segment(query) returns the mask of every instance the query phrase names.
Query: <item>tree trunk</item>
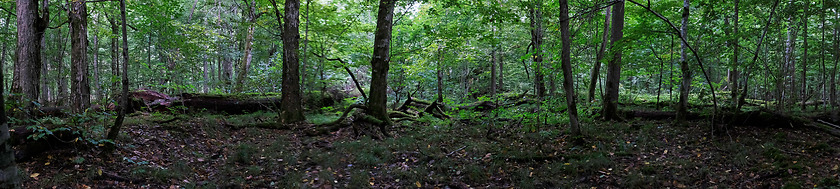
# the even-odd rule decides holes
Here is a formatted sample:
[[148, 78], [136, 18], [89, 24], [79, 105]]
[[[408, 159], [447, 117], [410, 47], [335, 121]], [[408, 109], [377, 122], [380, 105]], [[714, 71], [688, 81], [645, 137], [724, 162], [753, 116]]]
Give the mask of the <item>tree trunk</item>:
[[[9, 143], [11, 141], [10, 138], [9, 128], [5, 108], [0, 108], [0, 188], [21, 188], [20, 183], [20, 177], [18, 177], [18, 169], [15, 163], [14, 154], [14, 150]], [[3, 78], [5, 78], [5, 69], [2, 69], [5, 63], [5, 59], [7, 47], [6, 43], [3, 43], [2, 50], [2, 54], [0, 54], [0, 98], [0, 104], [5, 105], [5, 97], [3, 87], [5, 83]], [[5, 19], [4, 30], [7, 30], [11, 16], [11, 14], [8, 14]]]
[[380, 125], [380, 128], [387, 137], [388, 135], [383, 126], [391, 124], [386, 108], [387, 98], [387, 76], [389, 68], [390, 54], [390, 45], [392, 34], [392, 28], [394, 11], [396, 0], [380, 0], [377, 17], [377, 22], [375, 34], [373, 55], [371, 60], [372, 72], [370, 95], [367, 105], [369, 109], [369, 114], [378, 119], [384, 122], [384, 125]]
[[88, 44], [87, 35], [87, 13], [86, 6], [84, 1], [74, 1], [70, 3], [69, 16], [71, 39], [71, 76], [72, 80], [71, 87], [71, 110], [76, 113], [81, 113], [90, 106], [90, 89], [88, 77], [88, 72], [87, 49]]
[[[830, 76], [829, 99], [830, 103], [837, 108], [840, 102], [838, 102], [837, 87], [837, 82], [836, 82], [838, 75], [838, 63], [840, 63], [840, 54], [837, 53], [840, 52], [840, 25], [837, 25], [834, 32], [835, 39], [834, 42], [834, 50], [835, 54], [834, 65], [831, 72]], [[840, 12], [837, 12], [835, 16], [840, 17]]]
[[442, 73], [443, 75], [442, 68], [443, 55], [441, 52], [441, 47], [438, 47], [438, 59], [436, 71], [437, 91], [437, 101], [442, 103], [444, 98], [443, 93], [443, 88]]
[[[62, 37], [62, 31], [59, 29], [55, 31], [58, 38], [58, 43], [56, 43], [56, 48], [59, 49], [57, 56], [55, 56], [56, 70], [57, 70], [56, 81], [58, 82], [57, 87], [57, 99], [68, 99], [67, 92], [68, 84], [66, 80], [63, 61], [64, 59], [66, 47], [66, 42], [67, 38]], [[56, 106], [65, 106], [65, 100], [58, 100], [53, 104]]]
[[[40, 83], [41, 91], [39, 99], [37, 101], [42, 105], [48, 105], [50, 101], [49, 98], [49, 82], [46, 76], [49, 72], [49, 66], [50, 68], [49, 62], [47, 59], [46, 51], [42, 49], [40, 58], [42, 64], [41, 69], [41, 73], [45, 75], [41, 77]], [[42, 38], [41, 37], [40, 43], [42, 44], [40, 44], [42, 48], [47, 49], [46, 42], [47, 38], [46, 36]]]
[[600, 40], [602, 40], [597, 53], [595, 62], [593, 63], [593, 67], [591, 72], [590, 77], [588, 92], [588, 101], [593, 102], [595, 98], [595, 93], [598, 82], [600, 76], [601, 62], [604, 57], [605, 51], [606, 51], [609, 34], [610, 11], [610, 7], [606, 7], [604, 14], [605, 14], [603, 33]]
[[[128, 108], [127, 107], [129, 104], [129, 90], [128, 69], [127, 69], [129, 60], [128, 53], [127, 30], [126, 13], [125, 4], [125, 0], [120, 0], [120, 7], [122, 26], [121, 25], [122, 35], [122, 56], [123, 60], [121, 69], [121, 77], [122, 89], [120, 99], [118, 114], [113, 126], [110, 129], [107, 135], [107, 139], [115, 141], [119, 133], [119, 131], [122, 126]], [[109, 143], [107, 144], [113, 145], [113, 143]], [[111, 145], [110, 149], [114, 149]]]
[[310, 14], [310, 9], [309, 9], [311, 1], [312, 0], [307, 0], [306, 3], [306, 10], [305, 8], [306, 13], [305, 20], [306, 18], [306, 23], [304, 31], [304, 39], [303, 43], [304, 43], [303, 51], [302, 55], [303, 55], [301, 64], [300, 65], [300, 71], [301, 77], [300, 75], [301, 81], [300, 80], [301, 88], [306, 89], [310, 86], [306, 83], [308, 81], [306, 77], [307, 74], [306, 69], [307, 65], [309, 65], [308, 59], [309, 39]]
[[256, 20], [255, 10], [256, 2], [252, 0], [251, 4], [248, 4], [247, 0], [244, 0], [248, 9], [247, 12], [243, 13], [245, 18], [247, 22], [247, 32], [246, 37], [244, 43], [244, 47], [243, 56], [241, 60], [240, 67], [237, 73], [236, 81], [234, 88], [234, 92], [242, 92], [243, 90], [244, 81], [247, 79], [248, 71], [252, 61], [252, 47], [254, 31], [254, 27]]
[[806, 74], [808, 67], [808, 35], [809, 13], [808, 13], [810, 6], [810, 2], [806, 0], [806, 6], [804, 10], [804, 17], [802, 21], [804, 26], [803, 31], [803, 48], [804, 48], [801, 67], [802, 67], [801, 72], [800, 78], [801, 82], [801, 87], [799, 92], [801, 100], [800, 108], [804, 111], [806, 108], [806, 101], [808, 100], [807, 95], [807, 79]]
[[560, 11], [562, 47], [561, 52], [561, 60], [564, 79], [563, 85], [565, 93], [567, 105], [567, 111], [569, 114], [570, 125], [572, 136], [580, 139], [581, 135], [578, 118], [576, 104], [576, 94], [574, 88], [574, 82], [571, 63], [571, 58], [570, 54], [571, 42], [569, 30], [569, 19], [568, 0], [560, 0]]
[[283, 64], [281, 108], [280, 113], [280, 123], [293, 123], [306, 120], [305, 119], [301, 105], [299, 59], [298, 49], [299, 45], [299, 14], [300, 0], [285, 0], [285, 7], [284, 27], [283, 36]]
[[[683, 122], [687, 116], [688, 100], [689, 94], [691, 89], [692, 71], [688, 63], [686, 50], [687, 44], [683, 41], [680, 48], [680, 66], [682, 74], [681, 86], [680, 87], [679, 101], [677, 109], [677, 114], [676, 118], [678, 122]], [[682, 23], [680, 32], [682, 36], [687, 36], [688, 21], [690, 4], [689, 0], [684, 0], [683, 4]]]
[[496, 96], [497, 90], [496, 82], [497, 80], [496, 66], [497, 60], [496, 50], [494, 48], [491, 53], [491, 68], [490, 66], [491, 71], [490, 88], [490, 96], [491, 98]]
[[[117, 25], [116, 16], [112, 15], [108, 19], [111, 29], [110, 41], [110, 45], [111, 71], [112, 77], [119, 77], [120, 73], [119, 62], [119, 45], [118, 47], [119, 26]], [[118, 80], [114, 79], [111, 83], [111, 92], [115, 94], [118, 90], [119, 84]]]
[[542, 38], [543, 30], [542, 32], [541, 6], [541, 2], [537, 0], [536, 4], [531, 6], [530, 14], [531, 26], [531, 41], [533, 45], [533, 64], [535, 76], [534, 79], [535, 90], [537, 97], [541, 99], [545, 96], [546, 90], [544, 82], [543, 66], [542, 59], [543, 61], [542, 50]]
[[[20, 97], [15, 99], [24, 107], [25, 111], [17, 115], [18, 118], [31, 118], [30, 114], [26, 113], [34, 110], [35, 104], [29, 102], [33, 101], [38, 99], [40, 92], [39, 84], [41, 75], [41, 61], [40, 57], [41, 47], [39, 42], [42, 38], [49, 21], [49, 12], [45, 8], [41, 10], [42, 15], [39, 15], [39, 5], [37, 0], [16, 0], [17, 9], [16, 13], [17, 17], [17, 46], [16, 55], [17, 59], [14, 68], [13, 84], [11, 90], [12, 93], [24, 94]], [[44, 7], [48, 7], [48, 1], [44, 0]]]
[[[619, 94], [618, 92], [621, 70], [621, 65], [622, 51], [620, 48], [613, 50], [613, 56], [608, 65], [606, 84], [606, 94], [604, 94], [603, 110], [605, 119], [610, 120], [615, 120], [619, 119], [617, 115], [617, 103]], [[620, 1], [613, 5], [612, 20], [611, 46], [614, 47], [623, 38], [624, 16], [624, 11], [625, 5], [624, 1]]]
[[96, 33], [94, 33], [93, 38], [93, 75], [95, 91], [96, 91], [95, 96], [96, 101], [102, 101], [103, 94], [101, 85], [100, 74], [100, 67], [98, 55], [99, 53], [98, 48], [99, 50], [99, 41], [98, 37]]
[[498, 86], [497, 86], [499, 91], [503, 92], [505, 91], [504, 86], [504, 53], [505, 55], [504, 51], [500, 53], [499, 54], [497, 58], [498, 58]]
[[740, 89], [739, 82], [740, 73], [738, 69], [740, 68], [739, 55], [740, 48], [739, 43], [739, 4], [740, 0], [734, 0], [735, 7], [734, 8], [735, 14], [733, 18], [733, 37], [731, 45], [733, 49], [733, 53], [732, 66], [730, 76], [731, 100], [732, 100], [733, 108], [737, 108], [738, 101], [739, 87]]

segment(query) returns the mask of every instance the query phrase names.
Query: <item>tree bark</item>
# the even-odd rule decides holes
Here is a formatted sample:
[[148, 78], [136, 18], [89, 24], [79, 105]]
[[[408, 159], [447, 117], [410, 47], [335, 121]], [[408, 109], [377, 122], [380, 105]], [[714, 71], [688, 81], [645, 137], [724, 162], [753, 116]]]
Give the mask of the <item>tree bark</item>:
[[[118, 45], [119, 28], [118, 24], [116, 20], [116, 16], [113, 15], [108, 18], [111, 30], [110, 41], [110, 45], [111, 71], [112, 77], [119, 77], [120, 73], [119, 62], [119, 43]], [[116, 93], [119, 88], [119, 81], [115, 79], [111, 82], [111, 89], [112, 93]]]
[[[680, 66], [682, 74], [681, 86], [680, 87], [679, 102], [677, 108], [677, 113], [676, 120], [679, 122], [684, 122], [688, 112], [688, 99], [691, 88], [692, 78], [692, 71], [688, 63], [687, 59], [687, 54], [686, 50], [687, 46], [686, 42], [682, 42], [680, 49]], [[682, 23], [680, 32], [682, 36], [687, 36], [688, 21], [690, 4], [689, 0], [684, 0], [683, 4]]]
[[253, 44], [254, 27], [257, 17], [255, 12], [256, 6], [256, 2], [253, 0], [249, 4], [247, 0], [243, 0], [245, 4], [247, 10], [243, 10], [243, 18], [246, 22], [247, 26], [246, 37], [244, 43], [243, 57], [242, 57], [239, 70], [237, 71], [237, 75], [234, 87], [234, 92], [241, 92], [245, 83], [244, 81], [247, 79], [248, 71], [252, 61], [252, 48], [253, 50], [252, 42]]
[[807, 95], [807, 85], [806, 87], [807, 82], [808, 56], [809, 52], [808, 51], [808, 33], [809, 15], [810, 1], [805, 1], [806, 6], [804, 9], [804, 17], [802, 21], [804, 26], [803, 31], [803, 48], [804, 48], [801, 67], [802, 67], [801, 72], [800, 78], [801, 82], [800, 94], [801, 102], [800, 107], [803, 112], [806, 108], [806, 101], [808, 100]]
[[100, 101], [101, 102], [103, 95], [101, 84], [100, 74], [99, 51], [98, 52], [99, 46], [99, 41], [98, 37], [96, 33], [94, 33], [93, 38], [93, 75], [95, 91], [96, 91], [95, 96], [96, 101]]
[[[14, 150], [9, 143], [11, 141], [10, 138], [9, 128], [5, 108], [0, 108], [0, 188], [21, 188], [20, 183], [20, 179], [18, 176], [18, 169], [15, 163], [14, 154]], [[7, 47], [6, 43], [3, 43], [2, 50], [2, 54], [0, 54], [0, 98], [0, 104], [5, 105], [5, 96], [3, 86], [5, 86], [5, 71], [4, 67]], [[4, 27], [4, 31], [8, 29], [9, 22], [12, 15], [11, 13], [6, 16]]]
[[[24, 94], [17, 99], [24, 108], [24, 111], [17, 115], [18, 118], [32, 118], [28, 112], [32, 112], [35, 107], [35, 103], [28, 103], [38, 99], [40, 92], [39, 84], [41, 75], [41, 43], [39, 43], [49, 22], [48, 1], [44, 0], [44, 6], [40, 7], [38, 0], [16, 0], [17, 9], [16, 13], [17, 17], [17, 46], [16, 55], [17, 59], [15, 63], [13, 81], [11, 93]], [[39, 7], [41, 9], [41, 14], [39, 15]]]
[[565, 93], [567, 105], [567, 111], [569, 114], [570, 125], [572, 136], [580, 139], [581, 136], [576, 105], [576, 94], [574, 88], [574, 82], [571, 63], [571, 58], [570, 54], [571, 42], [569, 30], [569, 19], [568, 0], [560, 0], [561, 40], [562, 40], [561, 61], [564, 78], [563, 86]]
[[613, 53], [613, 57], [608, 64], [606, 83], [606, 94], [604, 94], [603, 111], [604, 118], [608, 120], [615, 120], [619, 119], [617, 113], [618, 90], [619, 86], [621, 70], [621, 64], [622, 52], [621, 48], [616, 48], [616, 46], [623, 37], [624, 17], [624, 11], [625, 5], [624, 1], [620, 1], [613, 5], [612, 20], [611, 47]]
[[491, 68], [490, 91], [490, 96], [491, 98], [496, 96], [497, 90], [496, 82], [497, 80], [496, 66], [497, 62], [496, 63], [497, 59], [496, 51], [494, 48], [491, 53]]
[[603, 33], [601, 37], [601, 43], [598, 50], [596, 54], [596, 59], [594, 63], [593, 62], [593, 67], [591, 72], [590, 77], [588, 92], [588, 101], [593, 102], [595, 98], [595, 93], [598, 82], [600, 76], [601, 62], [604, 56], [606, 50], [609, 37], [610, 7], [606, 7], [604, 14], [605, 14], [604, 22]]
[[498, 57], [498, 86], [497, 86], [499, 91], [503, 92], [505, 91], [504, 82], [504, 54], [505, 54], [503, 50], [500, 54], [499, 52], [497, 59]]
[[[125, 0], [120, 0], [120, 7], [122, 26], [121, 25], [122, 37], [122, 57], [123, 59], [121, 69], [121, 78], [122, 89], [120, 99], [118, 114], [113, 126], [110, 129], [107, 135], [107, 139], [116, 140], [123, 123], [129, 104], [129, 90], [128, 69], [127, 69], [129, 60], [128, 53], [127, 30], [126, 14], [125, 5]], [[108, 148], [113, 149], [113, 146]], [[107, 143], [112, 145], [114, 143]]]
[[300, 0], [285, 0], [285, 10], [283, 37], [283, 53], [284, 51], [283, 62], [282, 91], [280, 116], [280, 123], [293, 123], [306, 120], [305, 119], [301, 105], [300, 83], [299, 62], [299, 55], [298, 51], [300, 34], [299, 33], [299, 14]]
[[88, 70], [87, 49], [88, 44], [87, 35], [87, 13], [85, 1], [72, 1], [68, 10], [69, 14], [71, 46], [71, 76], [72, 80], [71, 85], [71, 110], [76, 113], [81, 113], [90, 106], [90, 89], [88, 75]]
[[542, 59], [543, 61], [542, 48], [543, 35], [542, 26], [541, 1], [536, 1], [535, 5], [531, 5], [530, 15], [531, 27], [531, 41], [533, 45], [533, 55], [532, 55], [534, 64], [532, 65], [534, 68], [534, 80], [535, 90], [537, 97], [541, 99], [545, 96], [546, 90], [544, 82], [543, 66]]
[[393, 17], [396, 0], [380, 0], [377, 16], [377, 21], [374, 42], [373, 55], [371, 60], [372, 72], [370, 95], [367, 105], [370, 115], [384, 122], [385, 123], [380, 125], [380, 129], [384, 135], [389, 136], [385, 131], [384, 126], [391, 124], [386, 108], [387, 98], [387, 76], [389, 68], [390, 56], [390, 45], [392, 34]]
[[442, 103], [444, 98], [443, 93], [443, 85], [442, 76], [443, 74], [442, 69], [443, 55], [441, 52], [441, 48], [439, 45], [438, 50], [438, 60], [436, 69], [437, 95], [437, 101]]
[[[733, 108], [737, 108], [738, 100], [739, 88], [739, 80], [740, 74], [739, 70], [738, 70], [740, 66], [739, 57], [740, 46], [739, 45], [739, 4], [740, 0], [735, 0], [734, 2], [735, 8], [734, 6], [733, 29], [733, 36], [732, 43], [733, 53], [732, 66], [730, 76], [731, 100], [732, 102]], [[736, 110], [736, 112], [740, 110]]]

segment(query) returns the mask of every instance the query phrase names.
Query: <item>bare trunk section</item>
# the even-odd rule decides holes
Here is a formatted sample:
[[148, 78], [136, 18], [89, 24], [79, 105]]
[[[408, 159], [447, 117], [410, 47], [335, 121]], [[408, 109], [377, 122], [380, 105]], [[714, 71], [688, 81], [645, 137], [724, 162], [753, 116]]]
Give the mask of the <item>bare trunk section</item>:
[[300, 34], [299, 33], [299, 14], [300, 0], [286, 0], [284, 9], [285, 13], [284, 19], [283, 38], [283, 62], [282, 91], [280, 116], [280, 123], [293, 123], [306, 120], [305, 119], [301, 105], [300, 76], [299, 67], [299, 56], [298, 51]]
[[96, 91], [94, 96], [96, 100], [101, 102], [103, 95], [101, 84], [100, 73], [99, 53], [98, 48], [99, 50], [99, 41], [98, 37], [96, 33], [94, 33], [93, 38], [93, 71], [93, 75], [95, 91]]
[[[48, 5], [48, 1], [44, 1], [44, 6], [40, 7], [38, 0], [16, 0], [17, 9], [16, 13], [17, 17], [17, 47], [16, 54], [17, 60], [15, 63], [13, 81], [11, 92], [24, 95], [16, 98], [24, 108], [26, 110], [15, 116], [19, 118], [31, 118], [29, 112], [33, 111], [35, 107], [35, 103], [29, 103], [38, 99], [40, 92], [39, 84], [41, 75], [41, 62], [40, 55], [42, 47], [40, 41], [43, 37], [44, 32], [47, 27], [49, 20], [49, 13], [46, 8]], [[39, 15], [39, 7], [41, 10], [42, 15]]]
[[235, 92], [243, 92], [243, 86], [247, 77], [248, 70], [250, 66], [252, 59], [252, 47], [254, 28], [253, 24], [249, 24], [247, 33], [245, 41], [245, 46], [244, 55], [240, 64], [240, 67], [237, 73], [237, 77], [235, 87]]
[[543, 37], [542, 25], [541, 2], [537, 1], [536, 4], [531, 6], [530, 14], [531, 26], [531, 41], [533, 45], [533, 56], [534, 78], [535, 91], [538, 98], [542, 99], [545, 96], [546, 90], [544, 82], [543, 63], [542, 47]]
[[70, 5], [69, 13], [71, 47], [71, 110], [76, 113], [81, 113], [90, 106], [90, 89], [88, 75], [88, 71], [87, 48], [88, 44], [87, 35], [87, 9], [84, 1], [72, 1]]
[[504, 82], [504, 54], [505, 54], [503, 50], [498, 56], [498, 70], [499, 74], [498, 75], [498, 90], [503, 92], [505, 91]]
[[802, 66], [800, 78], [801, 82], [801, 87], [799, 92], [800, 94], [801, 102], [800, 106], [801, 110], [806, 110], [806, 101], [808, 100], [807, 95], [807, 82], [808, 56], [808, 35], [809, 13], [808, 13], [810, 6], [810, 2], [806, 1], [806, 6], [804, 10], [804, 17], [802, 21], [804, 26], [803, 31], [803, 48], [804, 48], [802, 61], [801, 68]]
[[380, 126], [380, 129], [386, 137], [388, 135], [384, 127], [391, 124], [386, 108], [387, 104], [387, 76], [389, 68], [390, 56], [390, 44], [392, 36], [393, 17], [396, 0], [380, 0], [377, 16], [377, 21], [375, 34], [373, 55], [371, 60], [372, 72], [370, 95], [367, 105], [369, 109], [369, 114], [383, 122]]
[[571, 58], [570, 54], [571, 42], [569, 30], [569, 19], [568, 0], [560, 0], [561, 40], [562, 40], [561, 61], [564, 78], [563, 85], [565, 93], [567, 106], [567, 111], [569, 114], [570, 125], [572, 136], [578, 138], [582, 137], [580, 129], [576, 105], [576, 94], [574, 88], [574, 82], [571, 63]]
[[[118, 24], [116, 20], [116, 16], [111, 15], [108, 19], [110, 26], [111, 30], [110, 41], [110, 45], [111, 71], [112, 77], [119, 77], [120, 73], [119, 64], [119, 48], [118, 44], [119, 28]], [[111, 82], [111, 90], [115, 95], [119, 88], [119, 81], [115, 79]]]
[[444, 98], [443, 93], [443, 87], [442, 74], [443, 76], [442, 67], [443, 55], [441, 52], [442, 47], [438, 47], [438, 61], [436, 65], [436, 69], [437, 95], [437, 101], [442, 103]]
[[[693, 76], [692, 71], [688, 63], [686, 51], [687, 45], [684, 41], [680, 48], [680, 66], [682, 74], [682, 78], [680, 87], [679, 102], [677, 108], [677, 113], [676, 118], [678, 122], [683, 122], [687, 116], [688, 112], [688, 99], [691, 88], [691, 81]], [[682, 36], [687, 36], [688, 21], [690, 4], [689, 0], [684, 0], [683, 4], [682, 23], [680, 32]]]
[[[122, 37], [122, 56], [123, 60], [121, 70], [121, 78], [122, 89], [120, 97], [119, 110], [118, 114], [113, 126], [110, 129], [107, 135], [107, 139], [114, 140], [118, 137], [119, 131], [122, 126], [128, 108], [127, 107], [129, 104], [129, 91], [128, 68], [127, 70], [129, 60], [128, 53], [127, 30], [126, 14], [125, 5], [125, 0], [120, 0], [120, 7], [122, 26], [121, 25]], [[110, 145], [109, 149], [113, 149], [113, 143], [107, 143]]]
[[[608, 120], [615, 120], [619, 119], [617, 113], [617, 103], [619, 94], [618, 92], [621, 70], [622, 49], [613, 49], [613, 57], [610, 61], [607, 68], [606, 89], [606, 93], [604, 94], [603, 111], [604, 118]], [[613, 5], [612, 20], [611, 46], [614, 47], [623, 38], [624, 16], [624, 12], [625, 4], [623, 0]]]
[[603, 33], [601, 37], [601, 43], [597, 53], [595, 62], [593, 63], [593, 67], [591, 72], [590, 77], [588, 92], [588, 101], [593, 102], [595, 98], [595, 93], [598, 82], [600, 76], [601, 62], [604, 56], [606, 50], [609, 37], [610, 13], [610, 7], [606, 7], [604, 14], [605, 14], [604, 22]]
[[738, 70], [740, 66], [739, 57], [740, 46], [739, 45], [740, 40], [739, 35], [739, 4], [740, 0], [734, 0], [735, 7], [734, 8], [735, 14], [733, 18], [733, 37], [732, 41], [733, 55], [731, 72], [729, 75], [730, 77], [731, 97], [733, 108], [737, 108], [739, 91], [739, 80], [740, 74], [739, 70]]
[[497, 88], [496, 84], [497, 78], [496, 68], [497, 60], [496, 50], [494, 48], [491, 53], [491, 68], [490, 91], [490, 97], [495, 97], [497, 92]]
[[[6, 115], [5, 108], [0, 108], [0, 188], [21, 188], [20, 183], [20, 177], [18, 177], [18, 169], [15, 163], [14, 155], [15, 151], [9, 143], [11, 141], [9, 132], [8, 119]], [[5, 83], [3, 78], [5, 78], [4, 66], [5, 62], [5, 56], [7, 48], [6, 43], [3, 43], [2, 50], [2, 54], [0, 54], [0, 98], [0, 104], [5, 105], [5, 98], [4, 89]], [[7, 30], [11, 16], [11, 14], [8, 14], [5, 19], [4, 30]]]

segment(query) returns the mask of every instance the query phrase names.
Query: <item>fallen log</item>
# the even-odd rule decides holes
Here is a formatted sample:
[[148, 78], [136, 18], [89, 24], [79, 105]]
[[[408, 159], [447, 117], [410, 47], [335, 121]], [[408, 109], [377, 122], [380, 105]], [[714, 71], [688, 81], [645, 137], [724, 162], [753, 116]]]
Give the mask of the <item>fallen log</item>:
[[198, 111], [205, 110], [213, 112], [222, 112], [230, 114], [240, 114], [266, 110], [274, 110], [280, 102], [280, 96], [262, 95], [219, 95], [190, 93], [185, 93], [180, 95], [180, 102], [175, 103], [182, 105], [192, 111]]

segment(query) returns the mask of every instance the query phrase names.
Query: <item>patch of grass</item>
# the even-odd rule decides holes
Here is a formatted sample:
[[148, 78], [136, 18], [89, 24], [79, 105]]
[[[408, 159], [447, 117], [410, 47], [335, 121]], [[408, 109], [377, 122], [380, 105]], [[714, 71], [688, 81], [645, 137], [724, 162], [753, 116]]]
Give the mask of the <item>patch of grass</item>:
[[788, 182], [783, 185], [782, 188], [783, 189], [799, 189], [803, 188], [801, 186], [802, 184], [797, 181], [791, 181], [793, 182]]
[[385, 145], [376, 143], [373, 140], [366, 136], [361, 139], [356, 141], [346, 142], [342, 142], [335, 145], [341, 153], [350, 154], [354, 155], [356, 164], [362, 167], [370, 168], [391, 160], [393, 156], [390, 151]]
[[303, 174], [301, 172], [297, 171], [290, 171], [285, 174], [280, 182], [280, 183], [276, 185], [285, 188], [304, 188], [303, 181], [302, 183], [303, 178]]
[[765, 157], [778, 162], [779, 161], [784, 161], [788, 159], [788, 156], [778, 148], [776, 147], [774, 143], [769, 142], [762, 145], [761, 146], [763, 149], [762, 153]]
[[247, 144], [241, 143], [243, 144], [238, 144], [235, 148], [232, 156], [231, 157], [229, 161], [232, 162], [240, 163], [245, 164], [251, 164], [253, 160], [254, 156], [257, 152], [257, 149], [251, 144]]
[[833, 154], [837, 152], [838, 151], [826, 143], [825, 142], [821, 142], [807, 149], [810, 153], [823, 154]]
[[307, 121], [311, 123], [316, 125], [321, 124], [332, 122], [338, 119], [341, 116], [334, 114], [336, 113], [326, 113], [322, 114], [310, 114], [306, 116]]
[[840, 188], [840, 180], [839, 182], [837, 178], [824, 178], [818, 183], [817, 187], [832, 188]]
[[354, 171], [350, 173], [350, 179], [349, 183], [348, 188], [359, 188], [357, 189], [366, 188], [371, 188], [371, 186], [369, 182], [370, 180], [370, 175], [367, 171], [361, 170], [357, 171]]

